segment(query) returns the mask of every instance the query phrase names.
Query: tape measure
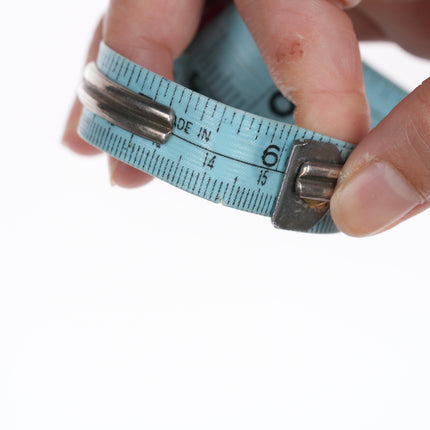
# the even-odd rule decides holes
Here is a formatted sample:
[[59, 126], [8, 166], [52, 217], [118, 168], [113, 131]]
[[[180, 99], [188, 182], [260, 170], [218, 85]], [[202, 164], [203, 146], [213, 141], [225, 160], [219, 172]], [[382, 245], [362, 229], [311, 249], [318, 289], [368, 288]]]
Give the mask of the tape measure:
[[[187, 191], [211, 201], [242, 210], [271, 217], [274, 225], [279, 228], [321, 233], [338, 231], [329, 215], [329, 201], [342, 165], [353, 150], [353, 145], [293, 125], [294, 105], [280, 94], [272, 80], [253, 40], [235, 8], [231, 5], [202, 30], [185, 53], [175, 64], [175, 82], [170, 81], [126, 59], [102, 42], [96, 64], [89, 65], [85, 72], [79, 95], [84, 107], [78, 131], [83, 139], [125, 163]], [[367, 66], [363, 67], [374, 126], [405, 96], [405, 92]]]

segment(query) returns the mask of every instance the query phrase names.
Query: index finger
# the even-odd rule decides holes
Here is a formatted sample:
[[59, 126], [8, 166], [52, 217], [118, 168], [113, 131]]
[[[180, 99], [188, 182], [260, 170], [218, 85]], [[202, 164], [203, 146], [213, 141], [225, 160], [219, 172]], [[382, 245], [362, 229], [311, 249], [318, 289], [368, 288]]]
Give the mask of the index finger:
[[[203, 0], [184, 0], [180, 2], [168, 0], [111, 0], [103, 24], [103, 40], [114, 50], [133, 61], [172, 80], [173, 74], [173, 61], [187, 47], [198, 27], [203, 4]], [[109, 159], [111, 181], [121, 186], [132, 187], [142, 185], [150, 179], [149, 175], [110, 157]], [[77, 134], [76, 129], [82, 109], [82, 105], [77, 99], [68, 121], [64, 138], [67, 145], [78, 152], [87, 154], [94, 151], [90, 145], [83, 141]], [[90, 52], [89, 60], [94, 60], [97, 55], [98, 44], [102, 36], [100, 27], [96, 33]]]
[[[129, 59], [169, 79], [173, 79], [173, 60], [179, 56], [191, 40], [197, 29], [202, 8], [203, 0], [184, 0], [180, 2], [168, 0], [111, 0], [104, 27], [104, 39], [108, 46]], [[109, 163], [111, 182], [124, 187], [134, 187], [145, 184], [151, 177], [145, 173], [121, 162], [109, 156]]]
[[327, 0], [275, 0], [271, 1], [251, 0], [236, 0], [238, 9], [249, 28], [260, 50], [275, 83], [284, 95], [296, 104], [295, 119], [297, 125], [333, 137], [353, 143], [358, 143], [370, 130], [370, 115], [365, 92], [361, 60], [356, 36], [349, 18], [340, 8]]

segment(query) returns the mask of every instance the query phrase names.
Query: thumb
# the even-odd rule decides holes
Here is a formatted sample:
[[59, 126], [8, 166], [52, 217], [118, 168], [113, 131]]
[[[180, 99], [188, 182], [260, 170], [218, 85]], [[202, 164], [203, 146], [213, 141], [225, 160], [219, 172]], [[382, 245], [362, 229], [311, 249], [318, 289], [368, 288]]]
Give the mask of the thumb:
[[366, 136], [354, 151], [343, 170], [336, 190], [331, 202], [332, 217], [339, 228], [346, 233], [353, 236], [365, 236], [375, 234], [391, 228], [400, 222], [430, 207], [430, 79], [428, 79], [407, 97], [373, 130]]

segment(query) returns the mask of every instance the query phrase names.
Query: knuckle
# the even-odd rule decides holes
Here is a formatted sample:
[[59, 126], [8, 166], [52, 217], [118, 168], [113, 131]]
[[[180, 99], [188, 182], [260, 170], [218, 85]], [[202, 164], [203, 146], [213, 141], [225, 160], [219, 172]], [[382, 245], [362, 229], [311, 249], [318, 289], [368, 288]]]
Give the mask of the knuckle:
[[426, 161], [427, 169], [430, 170], [430, 79], [428, 79], [414, 91], [417, 106], [413, 109], [413, 113], [410, 117], [410, 135], [411, 139], [409, 139], [411, 145], [421, 157], [424, 157]]
[[430, 199], [430, 79], [428, 79], [412, 93], [415, 95], [415, 102], [414, 107], [411, 111], [405, 124], [405, 129], [406, 156], [414, 161], [414, 170], [419, 173], [417, 180], [417, 187], [424, 195], [427, 201]]
[[414, 92], [418, 100], [421, 104], [424, 109], [426, 114], [430, 114], [430, 78], [427, 78]]
[[137, 49], [144, 49], [150, 51], [161, 52], [165, 52], [170, 55], [174, 55], [171, 51], [171, 47], [170, 47], [168, 42], [163, 38], [157, 38], [150, 34], [145, 31], [140, 31], [134, 39], [134, 43]]

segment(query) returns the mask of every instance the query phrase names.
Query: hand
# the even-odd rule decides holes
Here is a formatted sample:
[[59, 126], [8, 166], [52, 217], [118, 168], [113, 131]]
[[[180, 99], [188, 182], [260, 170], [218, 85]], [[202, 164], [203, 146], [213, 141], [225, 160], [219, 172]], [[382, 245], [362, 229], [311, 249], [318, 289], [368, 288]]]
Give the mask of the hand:
[[[189, 44], [197, 30], [205, 0], [111, 0], [106, 14], [97, 28], [89, 50], [87, 62], [95, 61], [99, 44], [102, 38], [110, 47], [131, 60], [169, 79], [173, 79], [173, 62]], [[76, 131], [82, 109], [80, 102], [76, 99], [68, 119], [63, 137], [63, 143], [76, 152], [85, 155], [97, 154], [101, 152], [84, 141], [78, 136]], [[147, 183], [152, 177], [109, 156], [109, 164], [111, 183], [124, 187], [136, 187]]]
[[[358, 236], [373, 234], [389, 229], [404, 220], [430, 207], [430, 80], [428, 79], [392, 111], [390, 115], [367, 136], [363, 139], [346, 164], [339, 187], [333, 198], [331, 208], [333, 217], [338, 226], [347, 233]], [[430, 3], [425, 0], [418, 1], [398, 0], [364, 0], [355, 8], [350, 10], [358, 35], [365, 39], [373, 39], [392, 40], [411, 52], [422, 57], [430, 58], [430, 28], [428, 24], [430, 17]]]
[[429, 207], [430, 195], [430, 80], [426, 81], [392, 111], [388, 117], [369, 134], [369, 117], [363, 88], [357, 38], [391, 40], [418, 55], [430, 58], [430, 3], [425, 0], [283, 0], [267, 1], [237, 0], [238, 7], [255, 38], [276, 83], [284, 94], [297, 104], [296, 123], [301, 126], [354, 143], [360, 143], [346, 164], [331, 203], [331, 214], [339, 228], [350, 235], [359, 236], [374, 234], [385, 230]]
[[[396, 108], [388, 118], [369, 134], [370, 117], [365, 94], [357, 36], [367, 39], [392, 39], [419, 55], [428, 55], [430, 51], [426, 45], [430, 31], [426, 25], [430, 12], [430, 6], [427, 1], [387, 0], [369, 0], [361, 2], [356, 0], [237, 0], [236, 4], [255, 39], [275, 82], [283, 93], [296, 104], [295, 120], [297, 125], [360, 145], [345, 166], [339, 185], [332, 201], [332, 215], [340, 228], [351, 235], [364, 235], [381, 231], [428, 207], [430, 186], [429, 179], [429, 148], [430, 130], [428, 118], [430, 94], [430, 83], [425, 83]], [[90, 50], [89, 61], [94, 60], [102, 32], [108, 45], [130, 59], [171, 79], [173, 60], [182, 52], [195, 34], [203, 7], [203, 0], [189, 0], [181, 2], [153, 0], [112, 0], [102, 26], [97, 32]], [[121, 186], [137, 186], [149, 181], [149, 176], [121, 163], [110, 159], [111, 180]], [[77, 101], [71, 113], [64, 137], [65, 143], [79, 153], [93, 153], [97, 151], [78, 138], [75, 132], [81, 108]], [[410, 28], [398, 23], [410, 23]], [[346, 13], [342, 8], [351, 8]], [[206, 3], [213, 6], [216, 1]]]

